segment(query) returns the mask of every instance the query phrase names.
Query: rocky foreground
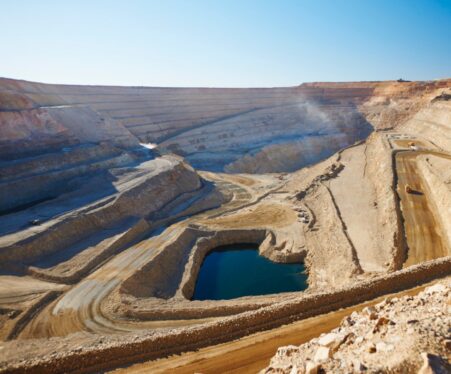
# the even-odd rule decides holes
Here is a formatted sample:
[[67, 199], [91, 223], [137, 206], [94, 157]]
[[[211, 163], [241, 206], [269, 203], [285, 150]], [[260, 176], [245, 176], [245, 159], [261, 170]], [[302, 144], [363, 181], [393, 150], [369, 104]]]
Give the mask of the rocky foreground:
[[450, 360], [451, 341], [449, 333], [451, 324], [451, 279], [448, 279], [427, 288], [416, 296], [405, 296], [401, 298], [388, 298], [373, 307], [367, 307], [360, 313], [355, 312], [344, 319], [339, 327], [300, 346], [288, 346], [279, 348], [269, 365], [262, 373], [347, 373], [362, 372], [379, 373], [383, 372], [398, 373], [416, 372], [421, 373], [449, 373], [451, 369]]

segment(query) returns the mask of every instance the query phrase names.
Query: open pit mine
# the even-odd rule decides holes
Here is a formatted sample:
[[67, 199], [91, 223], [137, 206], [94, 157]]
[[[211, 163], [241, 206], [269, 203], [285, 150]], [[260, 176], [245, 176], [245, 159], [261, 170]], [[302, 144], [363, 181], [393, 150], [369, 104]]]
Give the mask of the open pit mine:
[[451, 312], [451, 79], [422, 82], [395, 81], [340, 83], [308, 83], [286, 88], [213, 89], [53, 85], [1, 78], [0, 87], [0, 373], [84, 373], [112, 371], [151, 373], [237, 373], [408, 372], [449, 369]]

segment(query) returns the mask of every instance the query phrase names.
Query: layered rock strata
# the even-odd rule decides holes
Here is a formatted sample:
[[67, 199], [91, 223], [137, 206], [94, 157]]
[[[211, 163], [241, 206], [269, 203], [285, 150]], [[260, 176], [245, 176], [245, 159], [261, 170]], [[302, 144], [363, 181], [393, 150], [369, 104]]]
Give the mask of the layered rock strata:
[[[175, 152], [186, 157], [195, 166], [203, 169], [242, 172], [292, 171], [329, 155], [340, 148], [365, 137], [375, 128], [391, 127], [417, 112], [423, 106], [423, 98], [442, 87], [447, 87], [448, 81], [418, 83], [408, 82], [316, 83], [285, 88], [249, 89], [174, 88], [118, 87], [51, 85], [6, 79], [0, 79], [0, 94], [3, 98], [0, 107], [0, 129], [1, 133], [0, 154], [4, 157], [17, 157], [18, 153], [29, 154], [85, 142], [109, 141], [124, 148], [136, 146], [138, 141], [144, 143], [156, 143], [163, 152]], [[284, 148], [290, 149], [290, 153], [284, 156]], [[32, 142], [32, 138], [41, 141]]]
[[[139, 165], [133, 168], [110, 169], [115, 178], [103, 179], [98, 177], [90, 187], [72, 194], [64, 195], [57, 201], [42, 203], [33, 208], [0, 217], [2, 231], [0, 257], [4, 265], [14, 263], [48, 267], [71, 258], [86, 249], [91, 248], [91, 252], [99, 254], [119, 239], [124, 240], [124, 234], [134, 236], [131, 232], [144, 233], [149, 231], [151, 225], [139, 221], [164, 210], [165, 206], [179, 198], [179, 206], [183, 203], [187, 206], [179, 211], [183, 211], [192, 204], [184, 200], [193, 199], [193, 194], [202, 194], [202, 181], [191, 167], [175, 156], [166, 156]], [[39, 218], [39, 225], [30, 225], [30, 221]], [[175, 211], [169, 210], [165, 213], [176, 217]], [[189, 193], [183, 201], [180, 197]], [[103, 191], [98, 191], [99, 186], [103, 186]], [[165, 216], [161, 214], [160, 219]]]

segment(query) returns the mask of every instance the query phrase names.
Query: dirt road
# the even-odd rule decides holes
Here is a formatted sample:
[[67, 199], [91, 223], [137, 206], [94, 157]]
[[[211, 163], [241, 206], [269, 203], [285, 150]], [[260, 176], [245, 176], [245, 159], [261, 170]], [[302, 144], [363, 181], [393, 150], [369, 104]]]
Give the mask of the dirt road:
[[[207, 373], [225, 372], [230, 373], [255, 373], [268, 365], [270, 359], [275, 353], [278, 347], [291, 344], [299, 345], [317, 336], [338, 326], [343, 317], [366, 306], [375, 304], [387, 296], [386, 296], [355, 306], [304, 320], [272, 330], [251, 335], [238, 340], [159, 360], [136, 364], [126, 369], [127, 373], [144, 373], [150, 370], [154, 373], [172, 372], [181, 374], [198, 372]], [[416, 163], [416, 156], [427, 153], [444, 156], [434, 151], [405, 151], [397, 153], [395, 166], [398, 180], [399, 192], [406, 231], [407, 243], [409, 248], [408, 257], [404, 267], [441, 257], [446, 256], [448, 252], [443, 243], [439, 225], [426, 195], [420, 191], [425, 191]], [[426, 285], [396, 294], [398, 296], [418, 293]], [[404, 188], [408, 184], [418, 193], [406, 193]], [[406, 140], [401, 146], [409, 147]], [[126, 371], [118, 370], [119, 373]]]
[[[117, 320], [102, 313], [101, 303], [121, 282], [139, 269], [143, 264], [147, 263], [158, 253], [158, 249], [163, 247], [176, 238], [191, 219], [187, 219], [167, 228], [162, 232], [127, 249], [104, 264], [82, 281], [74, 286], [57, 300], [49, 305], [30, 322], [20, 334], [19, 338], [28, 338], [62, 336], [79, 331], [85, 331], [104, 334], [155, 328], [155, 321]], [[279, 346], [290, 344], [301, 344], [337, 326], [344, 316], [367, 305], [379, 302], [381, 297], [370, 302], [311, 318], [272, 330], [251, 335], [238, 340], [206, 348], [165, 359], [135, 365], [127, 369], [128, 372], [171, 372], [190, 373], [198, 371], [205, 373], [222, 372], [255, 372], [266, 366]], [[401, 204], [406, 226], [406, 232], [409, 252], [405, 267], [433, 258], [441, 257], [447, 253], [442, 242], [438, 224], [425, 195], [420, 192], [425, 191], [414, 159], [420, 152], [404, 151], [397, 154], [395, 166], [400, 190]], [[250, 193], [244, 185], [236, 185], [227, 180], [217, 182], [230, 185], [227, 187], [235, 196], [227, 207], [230, 213], [259, 200]], [[419, 193], [408, 194], [403, 190], [407, 183]], [[212, 217], [219, 212], [209, 212], [208, 219]], [[225, 216], [224, 220], [233, 220], [237, 218]], [[173, 323], [189, 324], [185, 320]], [[418, 292], [418, 289], [400, 293]], [[198, 320], [191, 323], [203, 322]], [[264, 215], [257, 215], [263, 219]]]
[[[429, 260], [445, 256], [449, 253], [444, 243], [442, 229], [440, 224], [430, 202], [428, 201], [427, 190], [422, 179], [416, 163], [416, 159], [419, 155], [430, 154], [439, 155], [443, 157], [448, 157], [433, 151], [405, 151], [396, 153], [396, 170], [398, 178], [398, 193], [400, 197], [401, 208], [403, 216], [408, 249], [407, 258], [403, 266], [406, 267]], [[407, 193], [405, 188], [408, 184], [413, 189], [413, 193]]]
[[190, 352], [163, 359], [136, 364], [126, 368], [115, 370], [115, 374], [130, 373], [160, 373], [189, 374], [200, 372], [204, 374], [215, 373], [255, 373], [267, 366], [270, 359], [281, 345], [299, 345], [308, 341], [324, 332], [330, 331], [338, 326], [343, 318], [353, 312], [375, 304], [390, 296], [400, 296], [416, 294], [429, 285], [423, 285], [412, 289], [385, 296], [354, 306], [300, 321], [271, 330], [250, 335], [238, 340], [201, 349], [195, 352]]
[[[101, 266], [95, 271], [74, 286], [30, 321], [19, 335], [20, 339], [41, 338], [49, 338], [53, 336], [64, 336], [79, 331], [85, 331], [103, 334], [141, 330], [147, 328], [161, 327], [162, 323], [157, 321], [142, 321], [138, 322], [119, 319], [111, 319], [103, 314], [101, 306], [103, 300], [123, 281], [158, 254], [160, 250], [176, 239], [193, 219], [216, 214], [225, 208], [218, 208], [203, 214], [199, 214], [162, 229], [151, 237], [125, 250]], [[225, 207], [229, 209], [238, 207], [248, 203], [254, 197], [241, 185], [231, 183], [217, 178], [233, 196], [230, 201]], [[187, 321], [183, 320], [165, 321], [163, 327], [172, 327], [203, 322], [203, 318]]]

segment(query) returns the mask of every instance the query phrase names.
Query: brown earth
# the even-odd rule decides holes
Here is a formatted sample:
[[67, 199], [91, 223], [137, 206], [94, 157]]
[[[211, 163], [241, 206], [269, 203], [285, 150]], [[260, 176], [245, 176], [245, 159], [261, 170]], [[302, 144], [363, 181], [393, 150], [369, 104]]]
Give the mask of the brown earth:
[[[2, 289], [0, 323], [0, 371], [22, 371], [27, 369], [45, 372], [102, 370], [200, 348], [199, 352], [147, 363], [140, 370], [251, 370], [261, 370], [278, 345], [290, 343], [296, 334], [297, 345], [335, 326], [356, 305], [395, 291], [407, 290], [450, 273], [449, 211], [443, 208], [451, 201], [448, 170], [451, 127], [448, 102], [439, 97], [451, 85], [449, 80], [431, 82], [317, 83], [284, 89], [173, 89], [45, 85], [1, 79], [0, 92], [9, 92], [0, 112], [1, 152], [5, 160], [0, 163], [0, 248]], [[196, 279], [204, 257], [218, 245], [255, 242], [261, 255], [278, 262], [304, 262], [308, 272], [308, 290], [296, 292], [214, 301], [191, 301]], [[156, 141], [159, 152], [175, 151], [208, 171], [198, 172], [178, 156], [152, 154], [138, 144]], [[304, 321], [247, 337], [251, 333], [281, 326], [299, 319]], [[247, 171], [260, 174], [229, 174], [216, 172], [224, 169], [232, 172]], [[352, 143], [367, 136], [372, 128], [378, 130], [362, 142]], [[407, 183], [415, 193], [405, 193]], [[224, 345], [207, 348], [211, 344], [229, 342]], [[277, 170], [291, 173], [264, 173]]]
[[[420, 155], [430, 153], [408, 152], [396, 153], [396, 167], [398, 178], [398, 194], [400, 195], [401, 203], [405, 225], [408, 249], [407, 259], [403, 266], [408, 266], [426, 261], [435, 258], [442, 257], [448, 255], [447, 244], [445, 240], [443, 230], [447, 229], [442, 227], [436, 218], [433, 207], [425, 195], [426, 188], [419, 175], [416, 165], [416, 158]], [[410, 193], [406, 192], [406, 185], [410, 186], [414, 191]], [[451, 161], [451, 156], [446, 157]]]

